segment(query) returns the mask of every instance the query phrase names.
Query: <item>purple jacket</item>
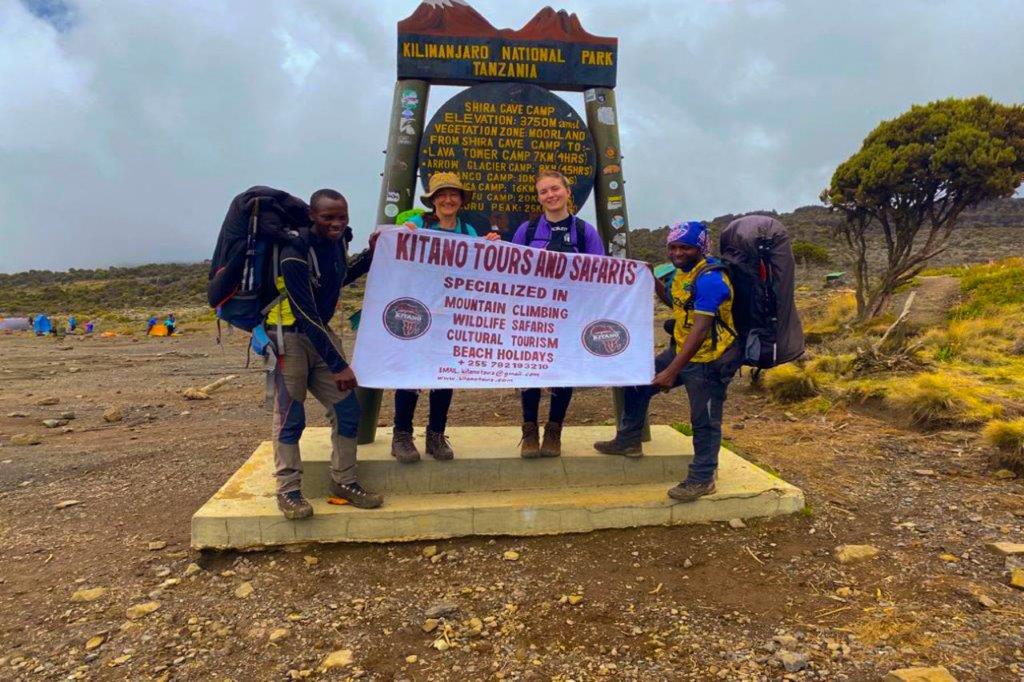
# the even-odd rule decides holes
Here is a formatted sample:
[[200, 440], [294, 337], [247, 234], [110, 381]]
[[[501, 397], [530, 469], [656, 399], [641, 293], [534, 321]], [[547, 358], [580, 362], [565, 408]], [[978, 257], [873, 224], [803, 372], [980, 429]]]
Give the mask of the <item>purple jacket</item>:
[[[551, 233], [549, 225], [546, 219], [542, 214], [537, 225], [533, 240], [530, 244], [526, 244], [526, 237], [529, 221], [522, 223], [516, 231], [512, 239], [512, 243], [543, 249], [547, 248]], [[579, 248], [576, 242], [576, 229], [570, 229], [570, 237], [578, 252], [602, 256], [606, 255], [603, 243], [599, 234], [595, 227], [577, 217], [576, 219], [584, 226], [584, 241], [583, 248]]]

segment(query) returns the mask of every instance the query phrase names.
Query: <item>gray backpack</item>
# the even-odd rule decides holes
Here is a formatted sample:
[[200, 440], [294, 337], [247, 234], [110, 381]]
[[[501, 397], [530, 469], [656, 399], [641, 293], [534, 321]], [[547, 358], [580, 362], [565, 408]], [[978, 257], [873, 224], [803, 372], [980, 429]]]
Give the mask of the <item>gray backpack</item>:
[[752, 215], [733, 220], [720, 235], [720, 258], [727, 265], [734, 292], [732, 310], [733, 318], [744, 353], [743, 364], [762, 369], [766, 369], [795, 360], [804, 353], [805, 347], [802, 325], [795, 304], [795, 262], [790, 239], [782, 223], [768, 216]]

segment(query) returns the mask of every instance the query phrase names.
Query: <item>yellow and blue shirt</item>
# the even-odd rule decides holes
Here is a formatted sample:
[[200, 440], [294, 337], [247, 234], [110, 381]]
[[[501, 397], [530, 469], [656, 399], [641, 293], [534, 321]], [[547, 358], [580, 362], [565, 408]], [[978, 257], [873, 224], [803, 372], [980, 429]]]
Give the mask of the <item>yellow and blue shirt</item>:
[[[736, 339], [731, 331], [735, 329], [732, 313], [733, 289], [727, 273], [720, 269], [706, 270], [709, 265], [719, 265], [717, 259], [709, 258], [702, 260], [689, 271], [676, 268], [671, 277], [669, 289], [675, 319], [674, 342], [678, 350], [694, 325], [694, 315], [705, 315], [716, 317], [715, 333], [709, 334], [690, 362], [705, 363], [716, 361]], [[692, 310], [688, 304], [692, 300]]]

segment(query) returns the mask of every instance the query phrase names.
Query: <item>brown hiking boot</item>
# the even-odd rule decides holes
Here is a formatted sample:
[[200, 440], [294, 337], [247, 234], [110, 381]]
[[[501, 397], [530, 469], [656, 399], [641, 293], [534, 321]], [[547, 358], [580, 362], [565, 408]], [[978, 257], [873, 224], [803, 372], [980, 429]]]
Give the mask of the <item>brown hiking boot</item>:
[[301, 491], [296, 490], [284, 493], [281, 493], [276, 496], [278, 508], [283, 514], [286, 519], [293, 520], [305, 519], [313, 515], [313, 509], [310, 503], [306, 500]]
[[668, 495], [675, 500], [682, 502], [692, 502], [703, 496], [714, 494], [716, 491], [715, 481], [713, 480], [705, 483], [701, 483], [690, 481], [684, 481], [668, 490]]
[[540, 448], [540, 453], [542, 457], [559, 457], [561, 454], [561, 441], [562, 423], [548, 421], [545, 426], [542, 444]]
[[529, 459], [541, 457], [539, 438], [539, 431], [537, 422], [524, 422], [522, 425], [522, 438], [520, 442], [521, 450], [521, 457]]
[[368, 509], [376, 508], [381, 506], [384, 498], [380, 495], [366, 490], [356, 481], [346, 484], [342, 484], [331, 481], [329, 489], [332, 496], [344, 499], [357, 508]]
[[435, 459], [441, 461], [452, 460], [455, 456], [449, 440], [444, 433], [432, 431], [429, 428], [426, 433], [426, 453]]
[[413, 440], [413, 432], [394, 431], [391, 449], [391, 455], [397, 459], [400, 463], [412, 463], [420, 461], [420, 454]]
[[632, 439], [622, 437], [618, 433], [614, 439], [607, 441], [600, 441], [593, 444], [594, 449], [603, 454], [622, 456], [630, 458], [638, 458], [643, 456], [642, 445], [639, 438]]

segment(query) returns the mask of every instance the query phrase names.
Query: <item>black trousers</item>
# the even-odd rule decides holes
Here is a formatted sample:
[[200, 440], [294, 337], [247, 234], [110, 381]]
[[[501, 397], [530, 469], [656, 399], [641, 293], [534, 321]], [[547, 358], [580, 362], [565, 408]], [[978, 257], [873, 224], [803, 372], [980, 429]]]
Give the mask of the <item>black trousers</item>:
[[[551, 398], [549, 413], [549, 421], [559, 423], [564, 422], [573, 394], [573, 387], [550, 388]], [[521, 400], [524, 422], [538, 422], [539, 406], [541, 395], [541, 389], [537, 388], [521, 390]]]
[[[447, 418], [453, 395], [453, 389], [432, 389], [429, 393], [429, 407], [428, 428], [433, 432], [444, 433], [446, 426]], [[419, 390], [395, 390], [395, 412], [394, 427], [395, 431], [411, 432], [413, 428], [413, 419], [419, 396]]]

